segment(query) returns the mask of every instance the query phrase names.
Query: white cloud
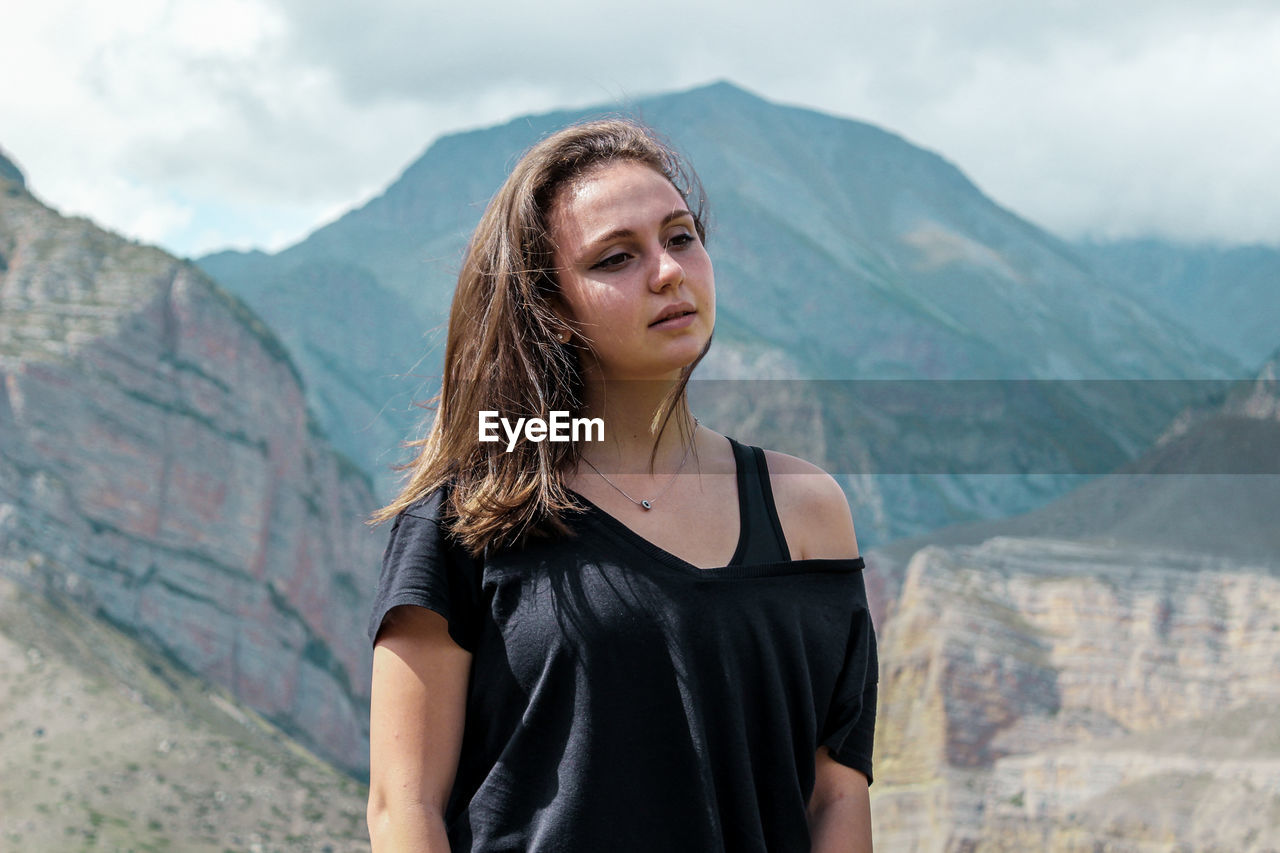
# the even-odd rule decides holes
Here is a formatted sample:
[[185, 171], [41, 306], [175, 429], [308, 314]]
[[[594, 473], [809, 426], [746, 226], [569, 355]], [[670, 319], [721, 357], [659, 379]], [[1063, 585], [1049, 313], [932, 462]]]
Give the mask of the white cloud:
[[1156, 234], [1183, 240], [1280, 243], [1280, 207], [1272, 190], [1278, 177], [1274, 152], [1280, 149], [1280, 119], [1265, 105], [1280, 103], [1280, 15], [1265, 19], [1243, 14], [1214, 21], [1212, 28], [1150, 31], [1145, 41], [1120, 49], [1081, 37], [1060, 42], [1035, 62], [988, 56], [946, 102], [923, 111], [912, 121], [922, 133], [948, 140], [946, 155], [962, 163], [978, 184], [1019, 213], [1066, 235], [1125, 236]]
[[96, 222], [145, 242], [160, 242], [169, 235], [187, 228], [195, 220], [196, 210], [194, 206], [168, 196], [162, 188], [134, 183], [113, 174], [106, 174], [92, 182], [66, 188], [67, 203], [61, 206], [65, 214], [92, 210], [92, 217]]
[[526, 112], [601, 102], [727, 78], [769, 97], [874, 121], [954, 160], [999, 201], [1064, 235], [1154, 233], [1185, 239], [1280, 242], [1280, 199], [1265, 191], [1275, 183], [1272, 151], [1280, 147], [1280, 121], [1268, 107], [1280, 101], [1280, 10], [1259, 0], [1029, 4], [1022, 0], [836, 2], [797, 0], [784, 8], [722, 1], [695, 5], [662, 2], [620, 11], [579, 0], [551, 0], [533, 7], [435, 6], [415, 0], [371, 0], [359, 6], [327, 0], [125, 0], [108, 6], [51, 0], [7, 10], [0, 75], [23, 83], [0, 90], [0, 142], [22, 163], [35, 190], [57, 206], [188, 254], [228, 245], [277, 247], [382, 188], [439, 133], [502, 121]]

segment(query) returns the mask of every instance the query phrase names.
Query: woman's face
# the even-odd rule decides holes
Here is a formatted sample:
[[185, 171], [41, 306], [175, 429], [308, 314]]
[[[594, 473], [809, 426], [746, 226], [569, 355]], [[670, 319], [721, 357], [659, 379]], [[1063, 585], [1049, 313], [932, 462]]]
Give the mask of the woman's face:
[[598, 166], [559, 191], [552, 204], [549, 219], [560, 291], [558, 310], [588, 347], [591, 355], [582, 364], [590, 377], [613, 379], [673, 379], [700, 355], [712, 335], [715, 317], [715, 288], [711, 261], [695, 229], [694, 216], [669, 180], [649, 166], [632, 161], [618, 161]]

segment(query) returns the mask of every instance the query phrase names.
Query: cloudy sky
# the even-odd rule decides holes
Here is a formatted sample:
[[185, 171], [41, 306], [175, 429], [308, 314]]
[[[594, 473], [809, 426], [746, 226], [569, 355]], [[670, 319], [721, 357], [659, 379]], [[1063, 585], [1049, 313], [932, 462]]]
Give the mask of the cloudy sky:
[[1160, 236], [1193, 242], [1280, 244], [1280, 3], [1270, 0], [970, 0], [796, 0], [770, 5], [727, 0], [690, 5], [661, 0], [610, 7], [583, 0], [464, 5], [412, 0], [133, 0], [6, 3], [0, 72], [0, 145], [24, 170], [35, 193], [65, 213], [85, 213], [109, 228], [189, 256], [228, 246], [279, 249], [381, 190], [437, 136], [557, 107], [590, 105], [727, 79], [769, 98], [877, 123], [951, 159], [996, 200], [1066, 237]]

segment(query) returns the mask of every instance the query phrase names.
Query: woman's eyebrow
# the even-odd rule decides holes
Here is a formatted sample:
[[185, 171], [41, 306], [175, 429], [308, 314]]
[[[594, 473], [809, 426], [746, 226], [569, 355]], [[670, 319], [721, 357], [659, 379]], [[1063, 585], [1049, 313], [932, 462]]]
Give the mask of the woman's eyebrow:
[[[588, 242], [585, 246], [589, 249], [616, 239], [634, 236], [634, 230], [627, 228], [620, 228], [609, 232]], [[659, 224], [659, 228], [665, 227], [672, 222], [684, 217], [694, 218], [692, 212], [685, 208], [677, 208], [666, 215]]]

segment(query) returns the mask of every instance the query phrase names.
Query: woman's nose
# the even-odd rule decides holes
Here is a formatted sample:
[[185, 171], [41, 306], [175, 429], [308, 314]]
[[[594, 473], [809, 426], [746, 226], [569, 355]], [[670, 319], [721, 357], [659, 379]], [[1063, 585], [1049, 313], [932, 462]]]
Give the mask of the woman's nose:
[[664, 248], [658, 256], [658, 266], [655, 275], [652, 280], [651, 288], [656, 292], [681, 283], [684, 278], [683, 268], [670, 251]]

